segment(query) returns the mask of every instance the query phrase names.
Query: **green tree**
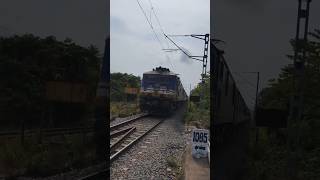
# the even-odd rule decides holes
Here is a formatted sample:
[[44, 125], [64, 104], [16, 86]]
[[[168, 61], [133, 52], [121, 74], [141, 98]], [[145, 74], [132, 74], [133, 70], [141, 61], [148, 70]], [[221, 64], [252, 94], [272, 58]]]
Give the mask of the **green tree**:
[[[306, 117], [312, 116], [315, 117], [319, 117], [319, 114], [314, 113], [320, 111], [320, 97], [319, 93], [320, 87], [320, 54], [319, 56], [320, 48], [320, 31], [316, 29], [314, 33], [310, 33], [311, 39], [304, 48], [307, 50], [306, 57], [306, 62], [304, 84], [304, 97], [305, 113]], [[281, 109], [286, 108], [290, 98], [293, 92], [293, 65], [288, 65], [282, 68], [278, 78], [269, 80], [269, 87], [262, 90], [262, 93], [260, 93], [261, 105], [265, 107], [273, 107], [275, 106]], [[294, 49], [296, 44], [294, 40], [291, 40], [291, 44]], [[293, 55], [288, 55], [288, 58], [293, 59]], [[303, 57], [297, 57], [301, 59]]]
[[96, 85], [98, 79], [100, 59], [101, 59], [98, 49], [94, 46], [84, 47], [77, 45], [70, 39], [63, 41], [59, 41], [53, 36], [43, 38], [37, 37], [31, 34], [26, 34], [20, 36], [16, 35], [9, 37], [0, 37], [0, 87], [1, 91], [0, 96], [0, 108], [1, 124], [12, 123], [15, 127], [20, 123], [20, 119], [24, 118], [29, 122], [40, 119], [40, 115], [46, 106], [45, 95], [45, 82], [52, 80], [56, 80], [76, 82], [82, 82], [88, 84], [89, 94], [91, 96], [95, 95]]
[[203, 97], [201, 98], [199, 103], [197, 103], [189, 102], [188, 107], [189, 107], [185, 117], [185, 122], [188, 124], [195, 125], [199, 127], [200, 128], [210, 128], [210, 74], [203, 78], [205, 82], [204, 85], [202, 83], [198, 83], [196, 87], [191, 91], [191, 95], [194, 96], [200, 96], [203, 92]]
[[110, 101], [124, 101], [126, 96], [125, 95], [125, 87], [137, 88], [141, 88], [140, 87], [141, 80], [139, 76], [138, 77], [131, 74], [123, 73], [119, 73], [119, 72], [117, 73], [111, 73], [110, 80]]
[[[319, 132], [320, 124], [320, 94], [319, 96], [320, 88], [320, 30], [316, 29], [311, 33], [309, 33], [310, 40], [303, 47], [306, 51], [306, 62], [303, 94], [304, 98], [304, 107], [303, 118], [298, 123], [301, 141], [300, 145], [302, 150], [299, 155], [299, 172], [297, 173], [300, 179], [317, 179], [320, 175], [320, 130]], [[281, 69], [278, 79], [271, 79], [269, 82], [269, 87], [265, 88], [261, 91], [259, 105], [267, 108], [273, 108], [284, 109], [288, 108], [288, 105], [293, 92], [293, 76], [294, 70], [292, 65], [288, 65]], [[270, 142], [267, 146], [269, 150], [265, 152], [266, 159], [277, 159], [279, 160], [285, 157], [275, 157], [276, 152], [286, 152], [282, 154], [288, 154], [288, 150], [284, 142], [279, 144], [275, 143], [279, 138], [279, 133], [286, 134], [286, 130], [281, 130], [277, 130], [269, 131], [269, 135], [266, 142]], [[275, 163], [271, 161], [266, 163], [262, 166], [269, 168], [275, 168]], [[293, 48], [298, 44], [292, 39], [290, 42]], [[284, 166], [277, 166], [276, 169], [286, 168]], [[292, 60], [293, 60], [293, 55], [286, 56]], [[300, 56], [297, 58], [301, 59], [303, 57]], [[274, 133], [277, 136], [273, 136]]]

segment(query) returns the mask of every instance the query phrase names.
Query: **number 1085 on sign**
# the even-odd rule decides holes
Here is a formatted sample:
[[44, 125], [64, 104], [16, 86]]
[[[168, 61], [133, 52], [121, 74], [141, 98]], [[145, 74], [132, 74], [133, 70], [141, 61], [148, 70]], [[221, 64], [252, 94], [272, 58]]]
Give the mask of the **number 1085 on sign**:
[[207, 143], [208, 141], [208, 133], [204, 132], [200, 132], [194, 131], [193, 134], [193, 142]]

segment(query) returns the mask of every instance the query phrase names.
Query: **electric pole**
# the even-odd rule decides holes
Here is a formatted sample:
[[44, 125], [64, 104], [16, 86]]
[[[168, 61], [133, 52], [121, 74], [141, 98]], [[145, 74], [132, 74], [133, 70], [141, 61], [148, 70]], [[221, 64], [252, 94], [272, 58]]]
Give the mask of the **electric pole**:
[[[206, 77], [207, 71], [206, 67], [207, 67], [208, 49], [209, 38], [209, 34], [195, 35], [196, 34], [186, 35], [168, 35], [164, 34], [166, 38], [170, 40], [178, 49], [165, 49], [168, 50], [180, 50], [186, 55], [190, 58], [193, 59], [197, 60], [202, 62], [202, 66], [201, 83], [200, 82], [202, 89], [200, 93], [200, 98], [203, 99], [204, 95], [205, 86], [205, 82], [204, 78]], [[190, 36], [195, 38], [200, 39], [205, 41], [204, 48], [204, 52], [203, 56], [192, 56], [187, 53], [181, 48], [172, 40], [167, 36]], [[202, 59], [199, 59], [199, 57], [202, 57]]]
[[291, 100], [290, 113], [288, 127], [288, 148], [289, 152], [288, 167], [288, 174], [291, 179], [297, 179], [298, 160], [298, 155], [300, 152], [300, 136], [299, 123], [301, 122], [303, 111], [303, 93], [304, 85], [305, 65], [306, 51], [305, 47], [307, 44], [307, 39], [309, 18], [309, 14], [310, 4], [311, 0], [298, 0], [298, 10], [297, 21], [295, 42], [294, 63], [293, 86], [293, 95]]
[[204, 47], [203, 63], [202, 72], [202, 97], [201, 95], [202, 99], [204, 97], [205, 85], [205, 81], [204, 79], [206, 75], [207, 71], [206, 66], [207, 68], [207, 64], [208, 50], [209, 34], [205, 34], [204, 39], [205, 42]]
[[[310, 4], [311, 0], [297, 0], [299, 1], [298, 8], [298, 12], [297, 25], [295, 41], [294, 65], [294, 94], [290, 113], [291, 119], [295, 120], [294, 122], [297, 120], [301, 119], [302, 115], [303, 107], [303, 90], [304, 86], [303, 82], [304, 78], [305, 58], [306, 56], [305, 45], [307, 45], [308, 22], [309, 20], [309, 12]], [[304, 32], [300, 33], [301, 25], [301, 20], [304, 19]], [[303, 3], [301, 2], [306, 2], [306, 9], [303, 9]]]

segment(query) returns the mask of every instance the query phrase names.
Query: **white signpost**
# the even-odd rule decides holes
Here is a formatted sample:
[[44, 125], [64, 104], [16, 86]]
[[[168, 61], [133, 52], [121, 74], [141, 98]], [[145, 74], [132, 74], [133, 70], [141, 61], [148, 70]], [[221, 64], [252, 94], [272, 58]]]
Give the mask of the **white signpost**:
[[206, 157], [208, 156], [208, 151], [209, 145], [208, 147], [209, 137], [209, 131], [205, 129], [193, 129], [192, 134], [192, 140], [191, 138], [192, 144], [192, 156], [197, 157], [195, 158]]

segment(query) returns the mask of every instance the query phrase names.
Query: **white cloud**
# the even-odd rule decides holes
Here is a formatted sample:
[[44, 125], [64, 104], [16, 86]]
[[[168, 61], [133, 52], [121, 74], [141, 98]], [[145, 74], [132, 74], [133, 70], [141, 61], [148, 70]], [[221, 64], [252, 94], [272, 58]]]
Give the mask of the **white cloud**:
[[[170, 41], [166, 40], [163, 34], [154, 14], [152, 14], [149, 0], [138, 0], [144, 9], [149, 20], [151, 15], [151, 23], [162, 45], [159, 44], [138, 4], [136, 0], [111, 0], [111, 65], [111, 72], [121, 72], [132, 73], [141, 76], [143, 72], [148, 71], [157, 66], [166, 66], [176, 73], [180, 74], [181, 79], [186, 91], [189, 91], [189, 83], [193, 87], [200, 81], [202, 66], [201, 62], [196, 62], [190, 59], [186, 59], [179, 53], [174, 52], [165, 54], [162, 48], [176, 48]], [[200, 34], [209, 33], [210, 29], [210, 0], [151, 0], [155, 11], [166, 34]], [[203, 55], [204, 41], [198, 40], [191, 37], [185, 37], [183, 38], [171, 38], [177, 43], [189, 51], [191, 55]]]

